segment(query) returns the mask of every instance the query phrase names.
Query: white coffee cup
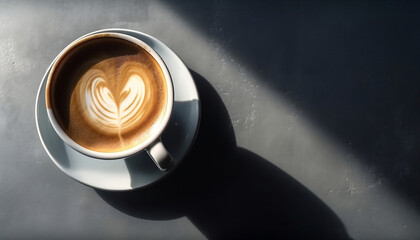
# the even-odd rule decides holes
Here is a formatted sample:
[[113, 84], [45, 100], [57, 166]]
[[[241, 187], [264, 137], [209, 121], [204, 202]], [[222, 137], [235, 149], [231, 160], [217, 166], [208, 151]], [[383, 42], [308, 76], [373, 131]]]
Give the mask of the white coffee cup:
[[[172, 158], [161, 141], [161, 137], [169, 121], [172, 111], [174, 98], [173, 93], [173, 83], [169, 72], [164, 62], [158, 54], [148, 45], [142, 41], [134, 37], [124, 34], [112, 32], [107, 32], [103, 33], [98, 33], [82, 37], [76, 40], [70, 44], [59, 54], [50, 71], [47, 79], [45, 95], [48, 117], [54, 129], [60, 138], [68, 145], [79, 152], [90, 157], [101, 160], [112, 160], [125, 158], [139, 153], [143, 151], [146, 151], [159, 169], [163, 171], [166, 171], [170, 169], [173, 163]], [[62, 128], [58, 122], [54, 112], [50, 104], [50, 86], [53, 74], [58, 71], [57, 66], [70, 51], [80, 46], [84, 43], [91, 40], [105, 37], [117, 38], [128, 41], [139, 46], [148, 52], [160, 66], [166, 81], [167, 91], [167, 102], [165, 112], [158, 126], [154, 127], [152, 133], [143, 141], [139, 144], [125, 150], [116, 152], [100, 152], [85, 148], [70, 138]]]

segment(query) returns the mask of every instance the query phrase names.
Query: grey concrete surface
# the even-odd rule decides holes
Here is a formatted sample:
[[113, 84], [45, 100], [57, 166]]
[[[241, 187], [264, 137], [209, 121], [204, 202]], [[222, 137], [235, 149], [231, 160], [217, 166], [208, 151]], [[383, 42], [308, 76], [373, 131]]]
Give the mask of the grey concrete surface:
[[[0, 239], [65, 239], [84, 238], [107, 239], [202, 239], [274, 237], [324, 239], [420, 239], [420, 111], [420, 29], [420, 3], [413, 1], [364, 2], [294, 1], [58, 1], [0, 1]], [[80, 184], [62, 173], [48, 157], [41, 144], [35, 127], [34, 108], [36, 93], [45, 70], [60, 50], [73, 40], [91, 31], [113, 27], [133, 29], [155, 36], [174, 50], [192, 71], [202, 97], [203, 117], [199, 135], [190, 155], [179, 169], [161, 183], [140, 191], [119, 193], [99, 191]]]

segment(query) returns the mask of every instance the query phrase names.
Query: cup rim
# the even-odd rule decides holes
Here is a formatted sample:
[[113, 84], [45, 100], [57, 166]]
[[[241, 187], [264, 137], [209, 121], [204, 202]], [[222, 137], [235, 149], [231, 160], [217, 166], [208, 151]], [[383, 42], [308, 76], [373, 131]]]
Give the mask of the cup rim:
[[[78, 38], [65, 47], [59, 54], [53, 64], [48, 74], [46, 85], [45, 94], [46, 107], [48, 117], [52, 126], [60, 138], [68, 145], [77, 151], [85, 155], [98, 159], [108, 159], [108, 160], [124, 158], [134, 155], [147, 149], [156, 142], [160, 141], [160, 137], [168, 124], [172, 111], [174, 98], [172, 77], [165, 63], [157, 52], [150, 46], [141, 40], [132, 36], [123, 33], [109, 32], [102, 32], [100, 33], [96, 33]], [[165, 113], [160, 123], [151, 136], [150, 136], [144, 141], [126, 150], [115, 152], [101, 152], [92, 150], [82, 146], [69, 137], [62, 128], [58, 122], [52, 109], [50, 99], [50, 86], [54, 73], [60, 62], [69, 52], [86, 42], [94, 39], [103, 38], [105, 37], [116, 38], [128, 41], [139, 46], [148, 52], [158, 63], [162, 71], [166, 81], [168, 98]]]

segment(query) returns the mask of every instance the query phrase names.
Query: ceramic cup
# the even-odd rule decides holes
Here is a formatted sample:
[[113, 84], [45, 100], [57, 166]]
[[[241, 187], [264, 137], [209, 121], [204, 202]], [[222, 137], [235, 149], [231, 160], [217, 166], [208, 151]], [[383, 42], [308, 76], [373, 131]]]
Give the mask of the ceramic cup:
[[[158, 54], [148, 45], [142, 41], [134, 37], [124, 34], [112, 32], [107, 32], [103, 33], [98, 33], [82, 37], [69, 44], [58, 56], [52, 67], [47, 79], [45, 97], [48, 117], [54, 129], [60, 138], [68, 145], [77, 151], [90, 157], [100, 160], [113, 160], [125, 158], [139, 153], [143, 151], [146, 151], [159, 169], [163, 171], [169, 170], [173, 164], [172, 158], [167, 150], [161, 140], [161, 136], [165, 129], [169, 121], [172, 111], [174, 98], [173, 93], [173, 83], [169, 72], [164, 62]], [[71, 51], [79, 47], [88, 41], [99, 38], [115, 38], [125, 40], [138, 45], [149, 53], [159, 65], [165, 78], [167, 87], [167, 103], [164, 115], [158, 126], [154, 127], [152, 133], [141, 143], [126, 150], [115, 152], [100, 152], [88, 149], [82, 146], [69, 137], [59, 124], [52, 108], [50, 105], [51, 82], [55, 73], [60, 70], [57, 66], [61, 63], [66, 55]]]

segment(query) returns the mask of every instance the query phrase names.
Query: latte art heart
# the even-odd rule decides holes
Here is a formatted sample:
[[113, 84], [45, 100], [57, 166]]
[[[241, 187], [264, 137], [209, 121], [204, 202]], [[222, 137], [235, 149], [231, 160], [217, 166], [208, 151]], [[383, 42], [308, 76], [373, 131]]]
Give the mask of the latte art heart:
[[152, 91], [150, 82], [147, 78], [143, 79], [137, 71], [128, 64], [121, 68], [121, 72], [116, 76], [110, 75], [99, 69], [91, 69], [82, 76], [78, 90], [79, 104], [82, 110], [82, 115], [88, 124], [99, 132], [109, 135], [118, 135], [121, 139], [121, 135], [131, 130], [145, 121], [149, 114], [155, 101], [150, 93]]
[[88, 116], [92, 122], [99, 125], [103, 131], [105, 131], [109, 133], [122, 132], [140, 120], [139, 110], [144, 101], [145, 93], [145, 87], [144, 82], [140, 76], [135, 74], [130, 76], [119, 97], [120, 101], [118, 103], [112, 93], [106, 85], [106, 82], [103, 78], [99, 77], [90, 78], [85, 89], [79, 89], [85, 92], [79, 95], [84, 97], [81, 102], [85, 104], [88, 111]]

